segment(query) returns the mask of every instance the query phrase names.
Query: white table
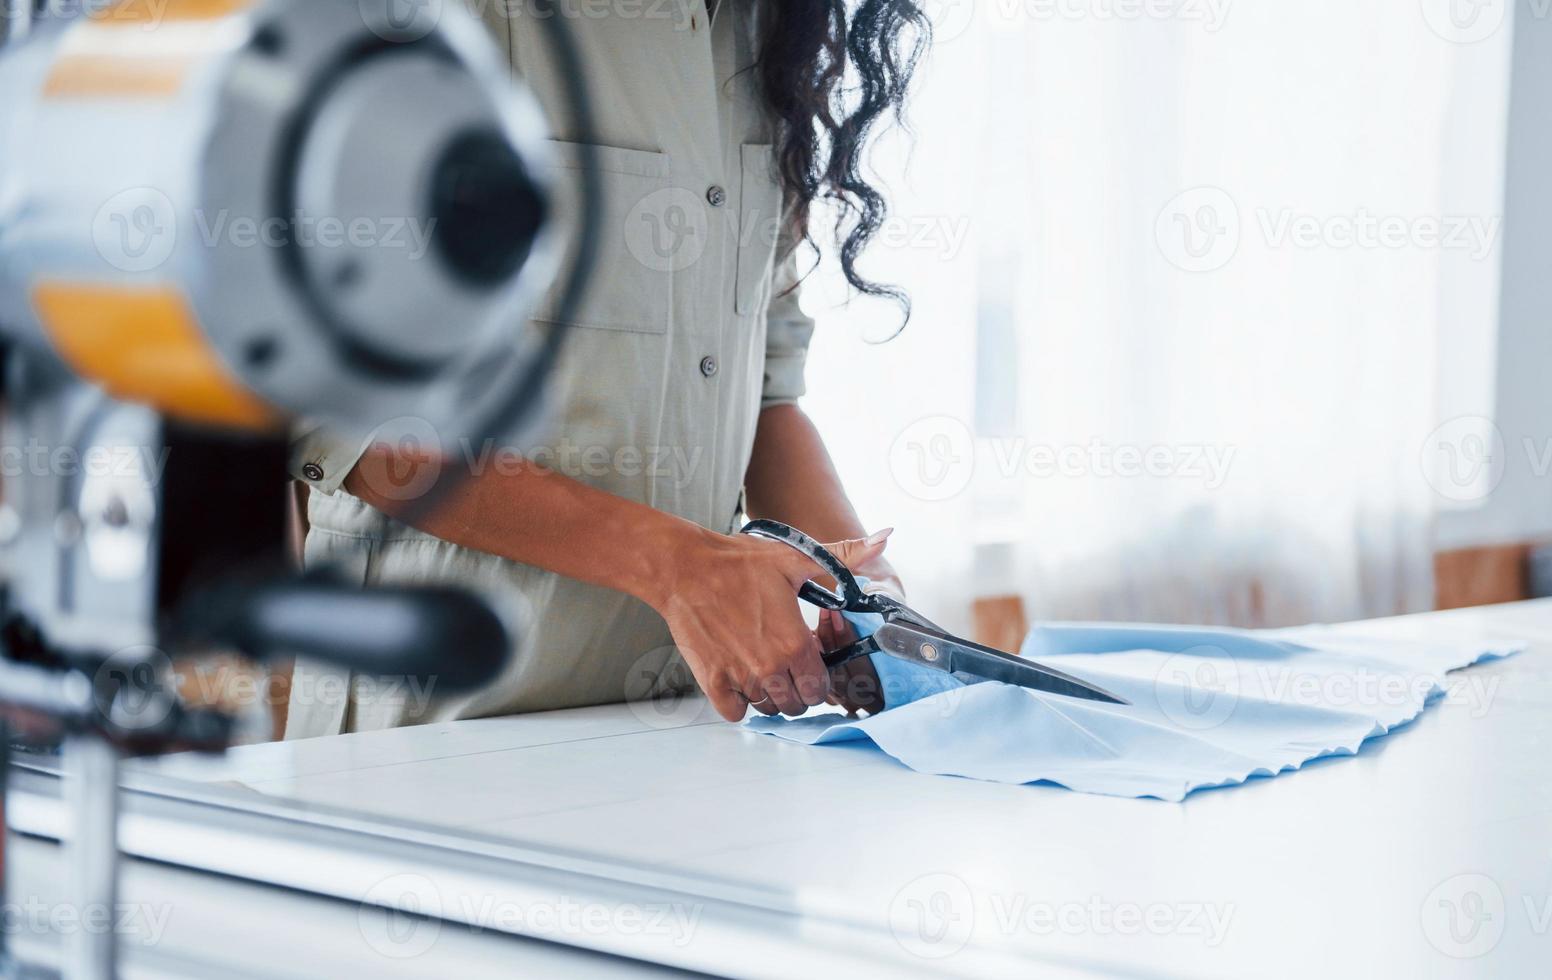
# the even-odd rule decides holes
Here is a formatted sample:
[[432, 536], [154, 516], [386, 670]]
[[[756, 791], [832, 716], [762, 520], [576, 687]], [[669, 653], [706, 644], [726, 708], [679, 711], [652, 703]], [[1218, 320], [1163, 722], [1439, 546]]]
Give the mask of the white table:
[[[1011, 786], [916, 774], [870, 748], [801, 746], [722, 724], [699, 704], [664, 716], [647, 707], [615, 706], [245, 747], [214, 763], [173, 756], [148, 768], [197, 780], [234, 780], [264, 794], [345, 808], [754, 885], [781, 896], [814, 922], [849, 922], [898, 938], [900, 956], [878, 964], [972, 974], [1001, 971], [1025, 956], [1047, 967], [1143, 976], [1552, 976], [1552, 600], [1375, 621], [1364, 629], [1439, 638], [1514, 637], [1531, 643], [1525, 654], [1451, 675], [1453, 684], [1472, 683], [1477, 696], [1438, 703], [1417, 722], [1359, 753], [1237, 788], [1197, 793], [1181, 804], [1089, 796], [1049, 786]], [[775, 960], [755, 964], [751, 972], [786, 973]]]

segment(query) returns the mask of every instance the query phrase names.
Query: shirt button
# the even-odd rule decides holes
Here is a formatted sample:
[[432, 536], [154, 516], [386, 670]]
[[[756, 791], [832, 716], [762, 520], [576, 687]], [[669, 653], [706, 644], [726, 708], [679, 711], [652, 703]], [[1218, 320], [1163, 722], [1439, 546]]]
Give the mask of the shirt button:
[[718, 364], [715, 358], [709, 355], [702, 358], [700, 362], [700, 370], [704, 377], [711, 378], [718, 372]]
[[324, 470], [316, 463], [309, 462], [303, 465], [302, 470], [302, 475], [306, 480], [315, 482], [323, 480], [325, 475]]
[[727, 195], [725, 189], [719, 185], [711, 185], [706, 192], [706, 198], [709, 204], [714, 207], [721, 207], [725, 204]]

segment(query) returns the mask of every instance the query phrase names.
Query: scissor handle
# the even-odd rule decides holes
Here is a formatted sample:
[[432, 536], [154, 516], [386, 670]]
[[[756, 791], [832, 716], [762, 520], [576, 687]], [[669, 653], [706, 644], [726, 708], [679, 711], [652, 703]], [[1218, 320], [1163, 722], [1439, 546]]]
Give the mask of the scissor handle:
[[830, 610], [874, 611], [874, 605], [862, 590], [855, 577], [848, 568], [819, 543], [799, 530], [781, 522], [761, 519], [752, 521], [745, 525], [739, 532], [786, 544], [810, 558], [835, 579], [841, 590], [838, 594], [812, 581], [805, 582], [799, 592], [799, 596], [810, 603]]

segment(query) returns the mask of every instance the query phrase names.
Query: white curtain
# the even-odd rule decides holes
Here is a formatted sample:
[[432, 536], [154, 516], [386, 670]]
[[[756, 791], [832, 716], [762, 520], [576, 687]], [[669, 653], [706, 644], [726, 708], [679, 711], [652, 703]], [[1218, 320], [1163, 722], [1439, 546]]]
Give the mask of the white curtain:
[[1507, 21], [1482, 37], [1452, 36], [1429, 0], [1237, 0], [948, 0], [934, 11], [940, 34], [910, 112], [915, 137], [890, 136], [873, 156], [895, 211], [865, 269], [911, 290], [916, 314], [904, 334], [884, 344], [896, 317], [886, 304], [845, 300], [841, 280], [828, 262], [810, 282], [804, 303], [820, 320], [810, 363], [808, 400], [867, 523], [899, 527], [890, 549], [918, 605], [965, 629], [973, 597], [1020, 594], [1030, 616], [1270, 625], [1391, 614], [1431, 605], [1431, 520], [1442, 499], [1425, 450], [1439, 419], [1440, 351], [1491, 345], [1495, 321], [1509, 42]]

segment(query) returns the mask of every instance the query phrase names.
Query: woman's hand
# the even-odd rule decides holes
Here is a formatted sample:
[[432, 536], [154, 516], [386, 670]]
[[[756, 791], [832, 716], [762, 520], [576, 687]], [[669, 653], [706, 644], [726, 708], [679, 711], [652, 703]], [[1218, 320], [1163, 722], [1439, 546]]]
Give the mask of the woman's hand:
[[[812, 560], [784, 544], [746, 535], [723, 535], [699, 533], [672, 554], [662, 591], [650, 600], [667, 624], [681, 653], [718, 713], [730, 722], [741, 719], [750, 703], [761, 713], [799, 715], [830, 698], [830, 677], [821, 658], [820, 640], [803, 620], [797, 594], [803, 583], [824, 574]], [[882, 554], [885, 535], [827, 546], [843, 560], [866, 564]]]
[[[828, 549], [856, 574], [868, 579], [867, 591], [884, 593], [903, 602], [906, 597], [898, 575], [883, 555], [883, 546], [894, 529], [888, 528], [862, 540], [843, 542]], [[830, 670], [830, 702], [841, 706], [851, 713], [866, 711], [871, 715], [884, 709], [885, 701], [878, 676], [869, 657], [858, 657]], [[828, 653], [858, 640], [855, 628], [838, 611], [821, 610], [817, 634], [822, 650]], [[869, 547], [871, 542], [878, 542], [877, 547]]]

